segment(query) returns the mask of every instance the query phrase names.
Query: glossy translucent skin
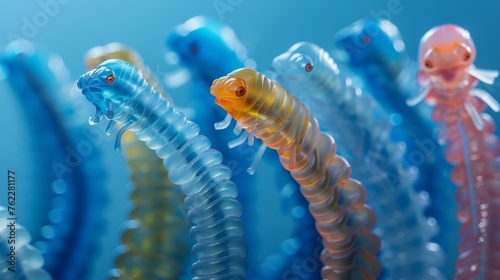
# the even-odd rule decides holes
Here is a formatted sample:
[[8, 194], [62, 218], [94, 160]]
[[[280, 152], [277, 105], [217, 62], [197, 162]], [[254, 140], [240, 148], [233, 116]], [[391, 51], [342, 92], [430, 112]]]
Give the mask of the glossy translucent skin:
[[155, 151], [158, 156], [164, 160], [163, 165], [169, 172], [169, 178], [174, 184], [178, 184], [186, 197], [185, 205], [188, 210], [187, 217], [192, 224], [190, 235], [195, 242], [192, 251], [193, 257], [198, 260], [192, 267], [193, 279], [244, 279], [247, 270], [245, 261], [246, 247], [243, 238], [243, 225], [240, 219], [241, 206], [235, 198], [237, 194], [237, 188], [230, 179], [231, 173], [230, 169], [222, 164], [222, 155], [217, 151], [210, 148], [210, 141], [205, 136], [199, 135], [199, 126], [188, 120], [146, 82], [139, 70], [131, 64], [121, 60], [107, 60], [94, 69], [81, 76], [77, 84], [89, 102], [95, 105], [97, 113], [92, 121], [97, 122], [102, 119], [103, 113], [112, 121], [123, 124], [124, 128], [134, 132], [139, 139], [146, 142], [147, 146]]
[[[461, 225], [453, 214], [458, 208], [453, 198], [456, 187], [449, 180], [447, 176], [452, 169], [440, 155], [444, 153], [444, 149], [438, 145], [435, 135], [436, 125], [430, 117], [432, 110], [427, 104], [419, 104], [415, 106], [408, 106], [407, 101], [410, 97], [415, 96], [420, 88], [415, 77], [418, 65], [410, 59], [405, 47], [401, 34], [395, 25], [389, 21], [371, 18], [359, 20], [335, 34], [335, 43], [337, 48], [341, 49], [348, 59], [349, 66], [362, 76], [371, 93], [390, 115], [394, 113], [401, 115], [401, 124], [393, 130], [395, 135], [407, 143], [405, 160], [419, 169], [419, 173], [426, 176], [419, 176], [415, 185], [418, 190], [424, 190], [428, 192], [431, 199], [430, 204], [426, 211], [427, 216], [436, 218], [441, 230], [432, 240], [441, 245], [446, 254], [445, 262], [441, 269], [447, 278], [451, 277], [455, 271], [454, 266], [454, 261], [458, 256], [457, 248], [459, 243], [458, 235], [451, 235], [447, 232], [457, 232]], [[449, 203], [440, 203], [445, 200]]]
[[460, 231], [461, 241], [459, 248], [460, 255], [456, 263], [455, 279], [498, 279], [500, 275], [500, 241], [498, 237], [499, 224], [498, 214], [500, 210], [498, 206], [499, 195], [497, 190], [500, 182], [500, 142], [494, 134], [494, 123], [488, 114], [480, 114], [485, 108], [485, 99], [478, 96], [475, 87], [478, 80], [485, 77], [474, 71], [472, 63], [475, 57], [475, 47], [468, 32], [459, 26], [448, 24], [436, 27], [427, 32], [421, 41], [419, 51], [419, 60], [421, 67], [418, 78], [428, 91], [425, 101], [434, 106], [433, 119], [441, 125], [442, 134], [446, 145], [445, 157], [455, 168], [451, 175], [451, 180], [459, 186], [456, 196], [459, 207], [457, 215], [462, 224]]
[[291, 172], [292, 177], [300, 184], [302, 193], [309, 203], [309, 209], [316, 221], [316, 227], [323, 239], [325, 248], [320, 257], [324, 265], [322, 272], [323, 279], [374, 279], [380, 274], [380, 264], [374, 255], [380, 250], [380, 239], [370, 231], [375, 224], [375, 217], [371, 209], [365, 205], [366, 195], [363, 185], [358, 181], [350, 178], [351, 168], [345, 159], [336, 155], [336, 144], [330, 135], [319, 131], [318, 121], [310, 115], [308, 109], [296, 99], [290, 95], [277, 83], [252, 69], [239, 69], [214, 81], [210, 93], [216, 97], [215, 103], [222, 107], [250, 133], [259, 138], [271, 149], [277, 150], [283, 167]]
[[[268, 176], [264, 173], [257, 173], [250, 177], [245, 170], [245, 158], [248, 162], [257, 150], [242, 146], [229, 150], [227, 143], [236, 137], [230, 130], [216, 131], [213, 124], [220, 121], [224, 118], [225, 112], [213, 103], [213, 99], [208, 92], [213, 80], [239, 68], [245, 67], [250, 61], [246, 54], [246, 49], [230, 27], [217, 20], [201, 16], [197, 16], [173, 28], [166, 39], [168, 48], [179, 56], [182, 64], [192, 72], [192, 83], [199, 83], [199, 87], [191, 91], [190, 105], [196, 110], [194, 121], [200, 125], [201, 132], [210, 138], [215, 149], [219, 150], [224, 156], [224, 162], [228, 163], [235, 162], [244, 166], [236, 168], [239, 172], [233, 171], [233, 179], [239, 189], [239, 199], [242, 203], [244, 209], [242, 219], [249, 230], [245, 234], [245, 239], [249, 245], [249, 268], [248, 277], [274, 280], [286, 275], [290, 277], [298, 277], [292, 268], [297, 259], [303, 260], [313, 255], [315, 249], [319, 246], [316, 240], [319, 236], [314, 229], [314, 220], [307, 211], [302, 215], [296, 215], [292, 214], [294, 227], [289, 238], [282, 243], [279, 250], [264, 260], [252, 258], [254, 246], [259, 246], [259, 241], [255, 235], [256, 230], [252, 229], [257, 221], [254, 212], [255, 185], [260, 176]], [[268, 152], [264, 154], [264, 161], [275, 163], [268, 172], [276, 175], [277, 180], [271, 184], [278, 187], [280, 192], [290, 194], [283, 196], [282, 202], [290, 206], [285, 210], [289, 213], [294, 209], [302, 209], [307, 207], [307, 203], [298, 192], [299, 188], [297, 184], [286, 170], [282, 168], [276, 155]], [[320, 279], [320, 273], [319, 268], [310, 272], [307, 279]], [[287, 244], [301, 244], [292, 246]]]
[[[1, 206], [0, 207], [0, 278], [4, 280], [16, 280], [20, 279], [27, 280], [52, 280], [52, 277], [42, 268], [44, 261], [43, 257], [39, 251], [34, 246], [30, 245], [31, 237], [27, 230], [15, 220], [7, 220], [13, 216], [9, 215], [8, 209]], [[11, 252], [10, 247], [15, 247], [15, 266], [10, 264], [10, 256]], [[11, 228], [9, 227], [11, 222], [15, 222], [15, 239], [10, 238], [11, 234]], [[10, 267], [16, 271], [9, 270]], [[11, 243], [14, 239], [16, 243]]]
[[[131, 132], [127, 131], [123, 135], [122, 147], [125, 153], [131, 173], [131, 179], [133, 186], [131, 197], [133, 207], [130, 217], [129, 225], [122, 235], [124, 247], [122, 252], [118, 255], [115, 261], [116, 269], [112, 272], [116, 278], [136, 279], [179, 279], [188, 256], [190, 247], [188, 235], [189, 228], [184, 218], [183, 196], [179, 188], [168, 179], [168, 172], [164, 167], [160, 158]], [[88, 51], [85, 60], [88, 69], [93, 69], [106, 60], [111, 59], [121, 59], [135, 65], [141, 72], [148, 83], [165, 97], [167, 95], [157, 80], [145, 67], [140, 56], [133, 50], [119, 43], [111, 43], [101, 47], [96, 47]]]
[[[91, 263], [87, 260], [97, 253], [97, 244], [104, 229], [103, 212], [107, 197], [103, 187], [105, 175], [101, 161], [99, 148], [95, 146], [87, 124], [81, 117], [89, 113], [84, 110], [85, 99], [72, 89], [73, 85], [61, 58], [54, 55], [48, 55], [28, 41], [13, 41], [1, 54], [1, 62], [9, 71], [8, 80], [16, 95], [21, 101], [32, 126], [33, 137], [37, 152], [41, 157], [36, 166], [44, 172], [45, 177], [35, 189], [45, 190], [40, 200], [46, 201], [47, 206], [38, 208], [35, 204], [33, 213], [40, 212], [47, 216], [42, 219], [44, 228], [53, 234], [41, 236], [37, 234], [36, 245], [44, 248], [45, 268], [54, 279], [80, 279], [85, 276]], [[36, 228], [32, 231], [36, 233], [41, 229]]]
[[403, 165], [404, 146], [392, 142], [389, 136], [391, 127], [385, 118], [374, 113], [381, 110], [375, 101], [352, 86], [340, 73], [336, 64], [326, 51], [311, 43], [301, 41], [273, 60], [272, 68], [282, 86], [311, 110], [313, 116], [318, 118], [322, 128], [340, 135], [334, 138], [339, 147], [343, 147], [350, 156], [350, 162], [354, 175], [364, 182], [368, 193], [367, 203], [375, 210], [377, 218], [376, 226], [380, 229], [383, 246], [381, 257], [382, 265], [386, 270], [386, 276], [391, 279], [445, 279], [437, 267], [443, 263], [443, 253], [437, 244], [429, 243], [430, 238], [439, 230], [434, 221], [425, 219], [424, 209], [429, 203], [428, 198], [416, 193], [413, 185], [418, 174], [415, 167]]
[[188, 221], [184, 217], [184, 208], [182, 204], [184, 197], [179, 187], [175, 185], [166, 177], [168, 174], [161, 161], [155, 154], [151, 155], [151, 150], [142, 141], [138, 141], [134, 134], [126, 133], [122, 139], [122, 146], [126, 154], [131, 173], [131, 179], [134, 186], [131, 196], [133, 207], [126, 229], [122, 234], [123, 250], [116, 258], [115, 263], [117, 270], [113, 273], [116, 279], [179, 279], [189, 254], [190, 246]]

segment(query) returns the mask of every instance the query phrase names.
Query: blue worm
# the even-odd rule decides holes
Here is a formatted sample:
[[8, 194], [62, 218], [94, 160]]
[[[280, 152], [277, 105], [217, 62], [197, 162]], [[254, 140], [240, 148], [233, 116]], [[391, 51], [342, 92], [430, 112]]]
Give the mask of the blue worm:
[[92, 123], [98, 123], [104, 116], [111, 120], [110, 126], [116, 122], [123, 125], [117, 136], [118, 140], [124, 131], [129, 130], [135, 133], [138, 139], [145, 141], [147, 146], [155, 151], [163, 161], [164, 166], [169, 172], [169, 178], [175, 184], [180, 185], [182, 192], [186, 195], [185, 204], [188, 211], [187, 217], [193, 225], [190, 232], [191, 237], [197, 243], [193, 246], [192, 254], [197, 261], [192, 266], [193, 279], [245, 279], [247, 268], [245, 259], [246, 245], [243, 239], [244, 228], [240, 218], [242, 205], [236, 200], [237, 188], [231, 180], [231, 170], [223, 164], [220, 152], [210, 148], [210, 140], [199, 133], [199, 126], [186, 118], [184, 114], [180, 113], [150, 85], [146, 81], [139, 70], [131, 64], [121, 60], [112, 59], [102, 63], [94, 69], [82, 75], [77, 84], [83, 94], [96, 108], [96, 115], [88, 120]]
[[[131, 277], [139, 279], [178, 279], [188, 261], [190, 242], [188, 234], [189, 228], [184, 218], [183, 203], [184, 198], [179, 188], [168, 179], [168, 172], [163, 166], [161, 159], [131, 132], [125, 132], [122, 138], [124, 151], [130, 171], [130, 176], [132, 187], [130, 198], [132, 207], [126, 229], [122, 234], [122, 244], [119, 248], [121, 252], [115, 259], [115, 267], [112, 271], [113, 279], [126, 279]], [[93, 69], [106, 60], [115, 58], [124, 60], [138, 67], [145, 78], [161, 95], [169, 100], [169, 95], [163, 91], [162, 86], [143, 63], [139, 54], [134, 50], [120, 43], [115, 42], [102, 46], [95, 47], [88, 51], [85, 60], [88, 70]]]
[[348, 79], [342, 76], [336, 64], [326, 51], [316, 45], [306, 42], [301, 42], [294, 45], [284, 53], [274, 58], [271, 69], [276, 73], [279, 82], [292, 94], [309, 107], [324, 129], [334, 132], [336, 141], [350, 156], [350, 161], [354, 175], [364, 182], [368, 192], [368, 203], [374, 210], [377, 217], [377, 223], [383, 244], [381, 259], [382, 266], [386, 269], [386, 275], [391, 279], [445, 279], [437, 268], [443, 260], [443, 253], [437, 244], [428, 242], [438, 230], [436, 224], [424, 218], [424, 209], [429, 203], [428, 198], [417, 194], [413, 185], [418, 175], [414, 167], [403, 165], [404, 146], [394, 142], [389, 138], [391, 127], [383, 111], [373, 99], [351, 85]]
[[448, 175], [451, 171], [451, 165], [445, 162], [443, 155], [445, 150], [433, 139], [438, 126], [430, 119], [432, 108], [426, 104], [421, 103], [416, 106], [407, 106], [407, 100], [414, 95], [420, 88], [415, 78], [418, 65], [411, 60], [405, 49], [405, 45], [396, 26], [387, 20], [371, 19], [362, 19], [338, 32], [335, 37], [335, 44], [348, 58], [349, 65], [354, 71], [362, 76], [374, 96], [385, 108], [390, 113], [402, 117], [402, 123], [396, 129], [408, 135], [406, 139], [408, 153], [406, 159], [419, 169], [421, 175], [416, 186], [420, 189], [428, 192], [432, 202], [427, 209], [426, 214], [435, 218], [441, 229], [433, 240], [441, 245], [446, 254], [446, 258], [443, 270], [446, 277], [452, 277], [455, 271], [454, 262], [458, 255], [459, 236], [447, 234], [451, 232], [458, 232], [460, 224], [454, 214], [458, 210], [458, 206], [454, 199], [454, 194], [457, 188], [451, 182]]
[[[106, 202], [106, 196], [104, 190], [104, 172], [100, 158], [100, 151], [93, 143], [96, 133], [85, 129], [84, 123], [78, 118], [86, 101], [76, 91], [71, 94], [68, 74], [60, 57], [47, 55], [28, 41], [20, 40], [9, 44], [0, 56], [0, 62], [7, 71], [7, 78], [16, 96], [22, 103], [31, 127], [34, 149], [37, 153], [37, 168], [42, 174], [37, 187], [39, 199], [48, 203], [34, 206], [39, 214], [41, 222], [31, 229], [36, 234], [34, 240], [42, 249], [45, 259], [44, 268], [56, 279], [84, 279], [91, 263], [88, 259], [96, 253], [98, 238], [103, 231], [103, 220], [102, 211]], [[42, 227], [42, 235], [38, 234]]]
[[0, 261], [2, 264], [2, 268], [0, 271], [0, 278], [4, 280], [52, 280], [51, 276], [42, 268], [44, 260], [39, 250], [30, 244], [31, 238], [30, 233], [11, 216], [15, 216], [15, 212], [10, 212], [8, 208], [0, 206]]
[[[167, 45], [169, 49], [177, 54], [182, 64], [189, 68], [194, 78], [201, 86], [191, 91], [191, 100], [190, 105], [195, 109], [196, 115], [194, 119], [200, 126], [201, 131], [211, 139], [215, 148], [223, 154], [228, 166], [233, 167], [233, 179], [239, 189], [239, 199], [242, 203], [244, 208], [242, 219], [247, 228], [253, 227], [256, 218], [251, 210], [253, 197], [252, 186], [263, 180], [268, 182], [267, 178], [261, 178], [259, 172], [253, 177], [242, 171], [240, 164], [242, 157], [252, 160], [252, 156], [247, 156], [248, 152], [258, 152], [251, 148], [245, 149], [241, 146], [234, 149], [229, 149], [227, 143], [235, 137], [229, 130], [216, 131], [213, 124], [224, 118], [227, 113], [214, 103], [209, 93], [209, 89], [213, 80], [242, 67], [252, 66], [252, 60], [247, 57], [247, 50], [230, 27], [216, 20], [207, 17], [197, 16], [173, 28], [167, 38]], [[292, 213], [294, 227], [291, 237], [282, 242], [278, 251], [269, 256], [265, 260], [249, 259], [249, 279], [276, 279], [280, 277], [291, 277], [299, 275], [305, 279], [320, 279], [320, 266], [307, 272], [301, 271], [303, 260], [312, 256], [314, 252], [322, 250], [322, 244], [315, 241], [320, 237], [314, 227], [314, 220], [307, 209], [308, 203], [300, 193], [299, 187], [287, 171], [282, 167], [275, 153], [264, 153], [264, 159], [268, 162], [272, 162], [270, 174], [275, 174], [276, 181], [274, 183], [282, 194], [282, 202], [286, 204], [283, 209], [288, 213]], [[253, 255], [254, 244], [259, 243], [252, 231], [246, 231], [245, 236], [249, 246], [249, 256]]]

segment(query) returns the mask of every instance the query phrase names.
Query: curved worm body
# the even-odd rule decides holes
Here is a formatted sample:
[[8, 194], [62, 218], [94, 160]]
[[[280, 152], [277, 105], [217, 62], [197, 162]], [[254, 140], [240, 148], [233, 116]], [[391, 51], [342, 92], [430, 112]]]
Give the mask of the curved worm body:
[[[201, 86], [191, 91], [191, 104], [195, 109], [196, 114], [193, 120], [200, 125], [201, 132], [210, 138], [215, 148], [224, 155], [225, 163], [232, 168], [234, 181], [239, 189], [239, 199], [242, 203], [244, 209], [242, 219], [248, 229], [254, 228], [256, 217], [252, 210], [255, 193], [253, 189], [256, 184], [269, 184], [269, 175], [257, 172], [254, 176], [249, 176], [241, 166], [242, 158], [246, 158], [249, 164], [252, 159], [251, 153], [257, 153], [256, 148], [240, 146], [232, 149], [228, 149], [228, 142], [234, 139], [234, 134], [228, 130], [222, 131], [216, 131], [213, 124], [223, 119], [225, 114], [224, 110], [215, 105], [208, 92], [213, 80], [239, 68], [251, 65], [251, 61], [247, 56], [246, 49], [236, 36], [230, 27], [210, 18], [198, 16], [191, 19], [173, 29], [168, 36], [167, 41], [168, 48], [179, 56], [181, 63], [189, 69], [194, 79]], [[264, 153], [264, 160], [275, 163], [271, 166], [272, 170], [267, 172], [274, 175], [276, 180], [273, 184], [277, 186], [282, 194], [282, 202], [287, 204], [285, 212], [292, 213], [294, 228], [291, 237], [281, 243], [281, 249], [264, 260], [258, 260], [252, 257], [254, 247], [260, 245], [255, 235], [255, 230], [248, 230], [245, 234], [249, 249], [249, 268], [248, 277], [262, 279], [276, 279], [285, 275], [289, 277], [299, 276], [306, 279], [319, 279], [319, 268], [307, 274], [303, 272], [295, 272], [293, 268], [299, 262], [313, 255], [315, 249], [322, 246], [315, 240], [319, 237], [314, 228], [314, 220], [308, 212], [303, 210], [307, 207], [307, 203], [299, 193], [297, 184], [286, 170], [282, 168], [276, 155], [271, 153]]]
[[[41, 157], [36, 168], [51, 167], [47, 170], [43, 170], [45, 177], [37, 188], [46, 192], [39, 200], [46, 200], [55, 208], [41, 207], [36, 212], [40, 211], [46, 215], [42, 220], [47, 224], [42, 227], [42, 235], [36, 235], [35, 243], [40, 247], [45, 259], [45, 268], [54, 279], [83, 279], [89, 269], [89, 257], [96, 253], [98, 239], [104, 228], [102, 214], [107, 198], [104, 192], [104, 172], [100, 159], [100, 150], [95, 144], [100, 140], [95, 138], [96, 132], [86, 129], [85, 123], [81, 121], [80, 114], [86, 114], [82, 110], [85, 100], [71, 89], [69, 74], [65, 68], [61, 58], [57, 56], [48, 56], [27, 41], [20, 40], [9, 44], [1, 55], [0, 62], [8, 71], [8, 79], [11, 86], [24, 106], [26, 113], [32, 120], [35, 143]], [[35, 228], [32, 232], [38, 232], [39, 228]]]
[[350, 178], [351, 168], [345, 159], [336, 155], [336, 144], [330, 135], [319, 131], [318, 121], [310, 115], [308, 109], [285, 91], [278, 83], [251, 69], [239, 69], [214, 81], [210, 93], [216, 97], [215, 103], [222, 107], [249, 133], [260, 139], [269, 147], [277, 151], [284, 168], [290, 171], [292, 176], [300, 185], [301, 192], [309, 203], [309, 209], [316, 221], [316, 227], [323, 239], [325, 248], [321, 254], [321, 260], [324, 265], [322, 272], [323, 279], [375, 279], [380, 272], [380, 265], [375, 255], [380, 248], [380, 239], [370, 231], [375, 224], [375, 217], [371, 209], [365, 205], [366, 195], [363, 185], [358, 181]]
[[[131, 179], [133, 186], [131, 197], [133, 207], [127, 228], [122, 235], [124, 246], [123, 250], [115, 260], [116, 269], [112, 272], [116, 277], [126, 279], [178, 279], [183, 271], [183, 268], [189, 254], [190, 245], [188, 235], [189, 228], [183, 216], [184, 207], [182, 202], [184, 198], [179, 188], [168, 179], [168, 172], [164, 167], [160, 158], [131, 132], [127, 131], [123, 135], [123, 147], [131, 173]], [[113, 43], [100, 47], [95, 47], [88, 52], [85, 58], [86, 66], [92, 70], [107, 59], [121, 59], [135, 65], [141, 72], [148, 83], [164, 97], [167, 96], [160, 84], [143, 64], [140, 56], [133, 50], [119, 43]]]
[[438, 230], [435, 222], [427, 220], [424, 215], [424, 209], [429, 203], [428, 198], [416, 193], [413, 186], [417, 173], [414, 167], [403, 165], [404, 146], [392, 142], [390, 138], [390, 125], [386, 119], [375, 113], [381, 110], [372, 98], [363, 94], [341, 75], [336, 64], [326, 51], [311, 43], [299, 42], [273, 60], [272, 67], [282, 85], [300, 101], [308, 107], [318, 119], [322, 128], [336, 133], [335, 138], [339, 147], [343, 147], [350, 156], [349, 160], [354, 174], [364, 182], [368, 193], [368, 203], [375, 211], [377, 218], [377, 226], [381, 231], [382, 249], [381, 262], [389, 279], [445, 279], [437, 268], [443, 261], [443, 254], [438, 245], [428, 241]]
[[[446, 277], [451, 277], [455, 270], [453, 264], [458, 254], [457, 248], [459, 243], [458, 235], [450, 235], [449, 232], [457, 232], [461, 225], [453, 214], [459, 208], [454, 202], [453, 195], [456, 189], [449, 179], [449, 174], [451, 167], [443, 158], [434, 156], [444, 152], [434, 137], [437, 127], [430, 117], [432, 109], [426, 104], [410, 104], [416, 106], [409, 106], [406, 101], [420, 89], [414, 74], [418, 67], [409, 57], [405, 49], [405, 45], [400, 33], [395, 25], [387, 20], [373, 19], [362, 19], [337, 33], [335, 39], [337, 45], [348, 57], [349, 66], [362, 75], [372, 94], [388, 113], [401, 116], [400, 125], [395, 127], [395, 134], [406, 140], [406, 150], [405, 161], [419, 169], [419, 173], [426, 176], [419, 176], [415, 185], [419, 190], [428, 191], [431, 202], [426, 211], [427, 216], [436, 218], [441, 231], [432, 239], [440, 245], [446, 253], [445, 264], [441, 267]], [[450, 203], [441, 203], [446, 200]]]
[[77, 84], [88, 101], [96, 106], [96, 116], [90, 119], [91, 123], [99, 122], [104, 115], [112, 121], [124, 125], [122, 131], [127, 129], [135, 133], [138, 139], [145, 141], [148, 147], [154, 150], [158, 156], [164, 160], [163, 165], [169, 172], [169, 178], [175, 184], [180, 185], [182, 191], [186, 196], [185, 205], [189, 211], [187, 217], [193, 225], [189, 234], [196, 244], [192, 247], [192, 254], [198, 261], [192, 265], [192, 274], [194, 279], [244, 279], [247, 270], [245, 261], [246, 247], [242, 237], [244, 230], [240, 218], [241, 206], [235, 198], [237, 194], [237, 188], [230, 179], [231, 173], [230, 169], [222, 164], [222, 155], [217, 151], [210, 148], [210, 141], [205, 136], [199, 135], [199, 126], [188, 120], [146, 82], [138, 69], [125, 61], [117, 60], [107, 60], [94, 69], [81, 76]]
[[[7, 208], [0, 206], [0, 259], [1, 263], [0, 278], [6, 280], [16, 280], [20, 279], [31, 280], [52, 280], [52, 277], [42, 268], [44, 261], [43, 256], [35, 247], [30, 244], [31, 237], [28, 231], [22, 226], [18, 224], [16, 220], [11, 217]], [[15, 233], [11, 234], [13, 230]]]
[[455, 279], [496, 279], [500, 277], [500, 240], [498, 236], [500, 221], [498, 217], [500, 197], [498, 191], [500, 179], [500, 141], [493, 133], [495, 124], [488, 114], [480, 114], [488, 104], [497, 113], [500, 109], [500, 105], [486, 91], [475, 88], [479, 80], [492, 85], [499, 71], [477, 69], [472, 63], [476, 56], [476, 49], [468, 31], [456, 25], [446, 24], [434, 28], [427, 32], [421, 40], [419, 50], [419, 61], [420, 69], [417, 77], [424, 88], [420, 100], [424, 100], [435, 107], [432, 116], [433, 120], [440, 124], [442, 139], [446, 144], [445, 159], [455, 167], [451, 174], [451, 180], [459, 186], [455, 198], [459, 205], [457, 216], [462, 223], [460, 231], [461, 241], [459, 248], [459, 257], [456, 263]]

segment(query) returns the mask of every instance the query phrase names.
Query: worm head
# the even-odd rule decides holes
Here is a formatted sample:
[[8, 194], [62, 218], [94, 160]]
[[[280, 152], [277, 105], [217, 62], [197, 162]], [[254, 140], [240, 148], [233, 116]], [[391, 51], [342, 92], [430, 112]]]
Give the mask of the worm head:
[[431, 81], [439, 86], [446, 88], [454, 88], [460, 85], [465, 79], [467, 70], [476, 58], [476, 49], [473, 41], [468, 31], [456, 25], [450, 24], [445, 24], [434, 28], [428, 31], [422, 38], [420, 42], [418, 59], [421, 70]]
[[193, 73], [208, 83], [219, 77], [244, 66], [244, 62], [246, 58], [246, 49], [240, 42], [231, 28], [214, 19], [201, 16], [197, 16], [174, 28], [167, 37], [166, 43], [168, 48], [177, 54], [184, 65], [188, 66]]
[[226, 76], [214, 80], [210, 89], [211, 94], [216, 98], [215, 103], [224, 109], [236, 120], [240, 120], [244, 116], [250, 114], [250, 111], [255, 102], [253, 88], [259, 75], [256, 71], [245, 68], [243, 69], [239, 69], [232, 72]]
[[307, 79], [306, 77], [313, 72], [318, 61], [319, 51], [319, 47], [313, 44], [305, 42], [299, 42], [294, 45], [284, 53], [274, 58], [272, 63], [271, 70], [276, 73], [279, 82], [292, 82], [294, 81], [299, 82], [302, 80]]
[[84, 61], [87, 69], [93, 69], [103, 62], [110, 59], [120, 59], [136, 65], [137, 65], [139, 58], [138, 54], [134, 51], [126, 46], [122, 44], [117, 42], [113, 42], [103, 46], [97, 46], [89, 50], [85, 56]]
[[315, 44], [307, 42], [300, 42], [295, 44], [284, 53], [274, 58], [271, 67], [271, 71], [275, 72], [278, 82], [295, 94], [300, 94], [305, 92], [312, 86], [317, 86], [317, 83], [321, 83], [325, 79], [324, 75], [338, 75], [339, 73], [337, 66], [327, 52]]
[[349, 26], [341, 30], [335, 35], [334, 40], [335, 45], [344, 52], [345, 59], [349, 61], [355, 68], [363, 68], [372, 64], [383, 64], [393, 68], [402, 61], [408, 60], [405, 50], [405, 46], [398, 29], [394, 24], [387, 20], [383, 20], [374, 18], [367, 18], [355, 22]]
[[124, 87], [125, 83], [117, 79], [124, 66], [134, 67], [133, 66], [123, 61], [115, 59], [104, 61], [94, 69], [82, 75], [78, 80], [77, 85], [89, 102], [91, 102], [96, 108], [96, 116], [89, 121], [96, 123], [102, 118], [103, 112], [109, 120], [115, 116], [115, 111], [124, 104], [125, 97], [123, 93], [125, 93]]

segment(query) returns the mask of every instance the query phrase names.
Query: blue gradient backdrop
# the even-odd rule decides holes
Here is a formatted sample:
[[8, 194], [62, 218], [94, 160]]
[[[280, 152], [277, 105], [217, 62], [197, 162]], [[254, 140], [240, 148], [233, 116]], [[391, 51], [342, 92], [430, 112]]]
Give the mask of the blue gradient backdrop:
[[[157, 75], [173, 69], [164, 60], [166, 49], [164, 43], [166, 35], [171, 27], [197, 15], [205, 15], [221, 19], [233, 28], [248, 49], [250, 57], [255, 59], [260, 70], [267, 69], [272, 59], [298, 41], [312, 41], [330, 51], [333, 45], [332, 38], [336, 31], [363, 17], [378, 16], [389, 19], [395, 23], [401, 31], [409, 54], [415, 59], [420, 37], [433, 26], [449, 22], [463, 26], [471, 32], [478, 50], [476, 65], [489, 69], [500, 69], [500, 43], [498, 39], [500, 2], [492, 0], [474, 2], [466, 1], [399, 0], [315, 1], [214, 0], [204, 1], [123, 1], [71, 0], [11, 1], [1, 0], [0, 5], [0, 47], [4, 47], [13, 37], [21, 37], [29, 39], [62, 56], [74, 79], [84, 72], [83, 56], [90, 47], [118, 41], [134, 47], [143, 57], [145, 62]], [[29, 223], [29, 212], [37, 210], [29, 206], [37, 198], [30, 196], [29, 189], [37, 186], [30, 176], [36, 167], [31, 164], [35, 151], [30, 150], [26, 122], [20, 109], [21, 104], [13, 97], [5, 82], [0, 80], [0, 128], [2, 132], [0, 140], [0, 171], [5, 173], [8, 168], [16, 170], [18, 174], [18, 199], [20, 223]], [[114, 249], [119, 243], [121, 223], [125, 221], [129, 210], [126, 166], [122, 155], [113, 151], [113, 137], [108, 137], [103, 146], [105, 153], [105, 165], [109, 172], [106, 187], [112, 197], [105, 213], [108, 223], [105, 236], [99, 238], [101, 252], [88, 261], [95, 263], [89, 279], [103, 279], [112, 266]], [[272, 232], [259, 249], [259, 254], [263, 256], [275, 249], [279, 241], [286, 237], [291, 226], [288, 218], [280, 212], [276, 187], [257, 186], [259, 211], [259, 224], [254, 227], [263, 237], [266, 232]], [[180, 105], [188, 105], [181, 90], [170, 92]], [[58, 7], [50, 12], [44, 11], [43, 3], [56, 2]], [[7, 204], [6, 191], [0, 190], [0, 205]], [[496, 97], [499, 90], [498, 84], [491, 93]], [[259, 168], [260, 172], [265, 172], [265, 165]], [[496, 120], [500, 120], [498, 115], [494, 116]]]

